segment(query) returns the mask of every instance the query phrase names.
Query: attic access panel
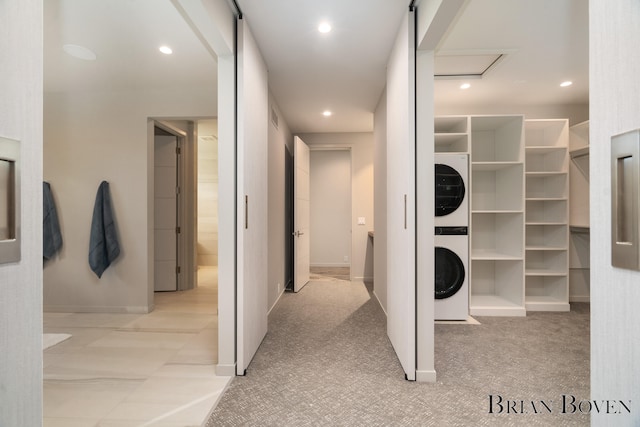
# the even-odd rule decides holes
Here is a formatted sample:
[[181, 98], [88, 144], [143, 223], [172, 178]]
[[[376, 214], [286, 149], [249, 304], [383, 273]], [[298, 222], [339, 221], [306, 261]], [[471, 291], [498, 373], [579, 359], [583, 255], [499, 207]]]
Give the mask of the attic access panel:
[[434, 66], [434, 77], [437, 79], [477, 79], [481, 78], [492, 69], [505, 57], [505, 53], [462, 54], [451, 54], [443, 53], [435, 55]]

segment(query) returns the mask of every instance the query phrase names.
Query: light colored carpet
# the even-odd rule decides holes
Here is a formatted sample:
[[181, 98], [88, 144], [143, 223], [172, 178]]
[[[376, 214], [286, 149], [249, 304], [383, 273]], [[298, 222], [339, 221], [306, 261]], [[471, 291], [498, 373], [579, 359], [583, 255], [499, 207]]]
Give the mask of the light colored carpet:
[[[437, 324], [435, 361], [439, 381], [432, 384], [405, 381], [403, 372], [387, 337], [385, 316], [368, 289], [360, 282], [311, 282], [297, 294], [285, 293], [269, 317], [269, 331], [244, 377], [236, 377], [214, 411], [205, 426], [559, 426], [589, 425], [589, 416], [561, 413], [561, 398], [563, 394], [576, 396], [577, 401], [589, 398], [589, 310], [586, 304], [577, 305], [571, 313], [531, 313], [525, 318], [479, 318], [480, 326]], [[489, 395], [499, 395], [504, 399], [523, 401], [530, 414], [489, 414]], [[553, 412], [534, 414], [528, 401], [549, 403]]]
[[45, 333], [43, 336], [43, 350], [44, 350], [62, 342], [70, 338], [73, 335], [67, 334], [62, 334]]

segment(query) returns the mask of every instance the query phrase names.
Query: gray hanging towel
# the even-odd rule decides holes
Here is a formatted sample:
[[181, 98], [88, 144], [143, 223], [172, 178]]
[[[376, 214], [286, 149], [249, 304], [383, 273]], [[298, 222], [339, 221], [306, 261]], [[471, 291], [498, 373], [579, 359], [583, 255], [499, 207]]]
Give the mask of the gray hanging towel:
[[43, 182], [43, 255], [44, 259], [51, 259], [55, 253], [59, 250], [62, 245], [62, 237], [57, 213], [55, 204], [51, 190], [51, 185], [47, 182]]
[[113, 214], [108, 182], [102, 181], [99, 187], [96, 198], [93, 212], [90, 236], [89, 261], [90, 267], [99, 278], [110, 264], [118, 257], [120, 250]]

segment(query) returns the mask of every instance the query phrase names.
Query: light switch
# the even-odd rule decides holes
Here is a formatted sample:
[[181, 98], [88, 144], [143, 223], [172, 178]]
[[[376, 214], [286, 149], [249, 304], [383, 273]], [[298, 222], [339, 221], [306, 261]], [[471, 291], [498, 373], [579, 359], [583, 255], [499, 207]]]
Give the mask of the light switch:
[[358, 217], [357, 224], [360, 225], [365, 225], [365, 217]]

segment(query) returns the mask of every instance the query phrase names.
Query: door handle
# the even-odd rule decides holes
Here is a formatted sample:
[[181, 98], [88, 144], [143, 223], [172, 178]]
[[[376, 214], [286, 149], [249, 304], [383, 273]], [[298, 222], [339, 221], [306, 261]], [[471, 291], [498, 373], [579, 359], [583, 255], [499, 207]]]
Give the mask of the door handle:
[[292, 233], [292, 235], [298, 237], [302, 235], [304, 235], [304, 233], [299, 231], [296, 231]]

